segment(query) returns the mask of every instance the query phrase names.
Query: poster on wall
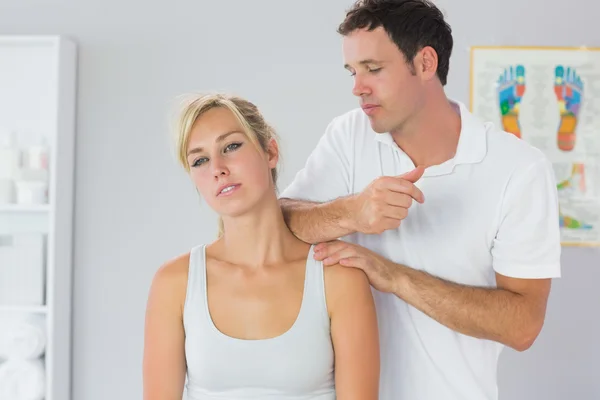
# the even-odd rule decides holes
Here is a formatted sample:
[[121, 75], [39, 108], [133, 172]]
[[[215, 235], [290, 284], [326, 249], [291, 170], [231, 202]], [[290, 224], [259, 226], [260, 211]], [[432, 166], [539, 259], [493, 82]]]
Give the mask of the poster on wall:
[[471, 47], [470, 109], [473, 113], [526, 141], [544, 152], [553, 164], [559, 197], [561, 236], [562, 244], [568, 246], [600, 246], [600, 49], [539, 47], [476, 47]]

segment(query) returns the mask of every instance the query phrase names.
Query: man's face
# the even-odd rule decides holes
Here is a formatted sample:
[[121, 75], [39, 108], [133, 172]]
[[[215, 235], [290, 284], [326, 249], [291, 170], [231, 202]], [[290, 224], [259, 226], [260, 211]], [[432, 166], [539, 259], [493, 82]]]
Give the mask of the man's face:
[[353, 94], [359, 97], [359, 103], [369, 118], [374, 131], [380, 133], [388, 132], [401, 127], [419, 107], [422, 102], [423, 92], [422, 82], [407, 63], [404, 56], [382, 27], [370, 31], [363, 29], [354, 31], [343, 38], [343, 54], [346, 69], [350, 71], [354, 78]]

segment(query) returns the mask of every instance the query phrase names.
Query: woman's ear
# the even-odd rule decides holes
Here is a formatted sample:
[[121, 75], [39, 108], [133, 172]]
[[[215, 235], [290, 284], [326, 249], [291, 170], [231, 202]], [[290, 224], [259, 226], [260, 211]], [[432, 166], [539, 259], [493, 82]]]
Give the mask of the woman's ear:
[[276, 140], [272, 138], [273, 139], [270, 139], [267, 147], [267, 151], [269, 167], [271, 169], [276, 168], [278, 163], [279, 157], [279, 150], [278, 145]]

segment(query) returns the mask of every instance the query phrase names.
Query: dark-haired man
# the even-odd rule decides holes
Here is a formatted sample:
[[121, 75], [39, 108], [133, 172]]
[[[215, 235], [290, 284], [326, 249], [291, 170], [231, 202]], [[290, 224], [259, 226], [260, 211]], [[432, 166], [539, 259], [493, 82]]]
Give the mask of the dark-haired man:
[[505, 345], [522, 352], [531, 346], [542, 328], [552, 279], [560, 276], [560, 241], [556, 186], [551, 164], [541, 152], [520, 139], [474, 117], [462, 103], [448, 99], [444, 93], [453, 43], [451, 30], [439, 9], [426, 0], [358, 0], [340, 26], [345, 66], [354, 78], [353, 91], [362, 107], [335, 118], [293, 182], [280, 196], [288, 225], [299, 238], [317, 245], [316, 257], [327, 265], [335, 263], [364, 270], [374, 288], [381, 339], [381, 400], [492, 400], [498, 398], [496, 374], [498, 356]]

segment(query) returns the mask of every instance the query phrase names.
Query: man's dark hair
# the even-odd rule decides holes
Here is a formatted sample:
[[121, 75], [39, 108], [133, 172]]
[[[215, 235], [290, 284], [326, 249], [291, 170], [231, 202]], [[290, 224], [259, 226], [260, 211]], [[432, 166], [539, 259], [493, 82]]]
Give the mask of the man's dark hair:
[[446, 23], [442, 12], [429, 0], [358, 0], [347, 13], [344, 21], [339, 26], [336, 32], [345, 36], [358, 29], [364, 29], [373, 30], [381, 26], [404, 55], [411, 70], [414, 74], [414, 67], [413, 60], [418, 51], [427, 46], [431, 47], [437, 52], [438, 60], [437, 75], [443, 86], [446, 84], [449, 67], [449, 60], [451, 55], [453, 44], [452, 32], [450, 26]]

